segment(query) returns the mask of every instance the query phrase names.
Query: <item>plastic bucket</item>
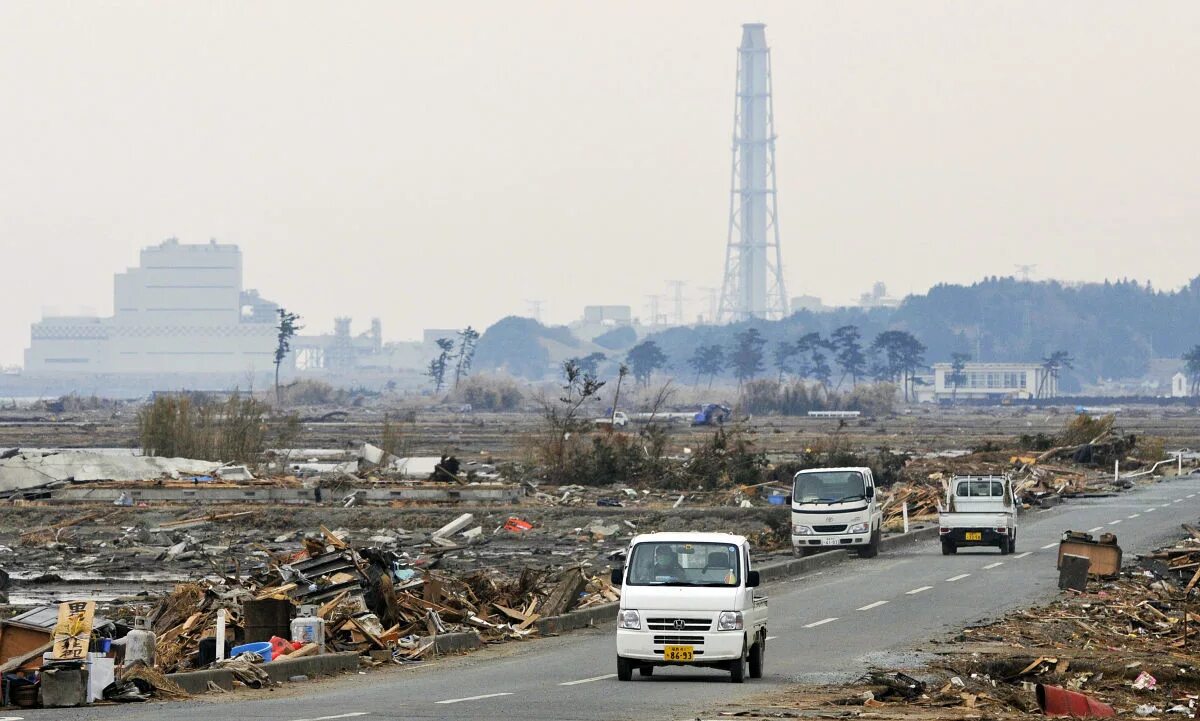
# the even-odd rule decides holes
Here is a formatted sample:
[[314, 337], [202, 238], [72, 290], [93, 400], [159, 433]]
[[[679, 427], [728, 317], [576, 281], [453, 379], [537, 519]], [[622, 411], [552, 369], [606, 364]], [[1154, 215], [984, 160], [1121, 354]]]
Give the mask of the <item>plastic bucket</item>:
[[770, 505], [784, 505], [786, 500], [786, 496], [777, 494], [769, 495], [767, 499]]
[[271, 642], [255, 642], [234, 647], [230, 653], [231, 658], [236, 657], [244, 653], [251, 652], [259, 654], [264, 660], [264, 662], [269, 662], [273, 659], [272, 646]]

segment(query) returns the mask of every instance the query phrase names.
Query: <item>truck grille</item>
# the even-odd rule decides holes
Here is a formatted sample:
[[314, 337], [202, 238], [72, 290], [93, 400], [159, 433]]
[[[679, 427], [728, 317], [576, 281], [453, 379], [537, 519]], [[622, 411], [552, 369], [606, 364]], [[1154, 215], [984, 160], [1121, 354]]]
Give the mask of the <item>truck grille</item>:
[[[647, 626], [649, 630], [656, 631], [709, 631], [712, 625], [712, 620], [707, 618], [647, 618]], [[676, 625], [677, 620], [683, 622], [682, 627]]]
[[818, 533], [840, 533], [845, 531], [847, 527], [846, 525], [814, 525], [813, 530]]

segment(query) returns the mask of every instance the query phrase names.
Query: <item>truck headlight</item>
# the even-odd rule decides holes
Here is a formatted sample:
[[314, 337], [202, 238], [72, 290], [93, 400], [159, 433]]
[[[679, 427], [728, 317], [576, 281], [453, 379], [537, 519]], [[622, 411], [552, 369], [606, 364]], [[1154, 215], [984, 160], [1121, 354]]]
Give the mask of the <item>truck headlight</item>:
[[792, 525], [792, 531], [793, 535], [810, 535], [814, 533], [811, 527], [802, 525]]
[[624, 610], [619, 613], [619, 629], [640, 630], [641, 626], [639, 612], [636, 610]]
[[861, 523], [855, 524], [849, 527], [847, 532], [851, 534], [857, 534], [864, 533], [868, 532], [869, 528], [869, 523]]
[[720, 613], [718, 620], [718, 630], [723, 631], [729, 631], [742, 630], [744, 627], [743, 616], [740, 611], [725, 611]]

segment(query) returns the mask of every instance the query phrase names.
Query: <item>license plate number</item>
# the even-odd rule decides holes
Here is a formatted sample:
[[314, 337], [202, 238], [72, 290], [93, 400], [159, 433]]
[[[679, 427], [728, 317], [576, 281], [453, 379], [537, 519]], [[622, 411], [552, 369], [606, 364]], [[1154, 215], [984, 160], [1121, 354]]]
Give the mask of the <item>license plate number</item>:
[[694, 660], [694, 647], [689, 645], [688, 646], [678, 645], [669, 645], [664, 647], [664, 660], [668, 661], [689, 662]]
[[821, 540], [822, 545], [830, 546], [831, 545], [839, 545], [839, 539], [833, 538], [826, 538]]
[[982, 541], [982, 532], [965, 532], [965, 541]]

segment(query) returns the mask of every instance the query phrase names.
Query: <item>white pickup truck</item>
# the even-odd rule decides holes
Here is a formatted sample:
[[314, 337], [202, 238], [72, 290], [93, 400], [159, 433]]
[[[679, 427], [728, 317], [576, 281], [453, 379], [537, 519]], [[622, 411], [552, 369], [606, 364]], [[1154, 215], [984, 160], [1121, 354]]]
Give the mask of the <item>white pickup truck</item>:
[[621, 586], [616, 643], [618, 680], [630, 681], [635, 667], [642, 676], [651, 676], [655, 667], [687, 665], [728, 670], [734, 683], [762, 676], [767, 634], [767, 599], [754, 593], [759, 584], [758, 572], [751, 568], [749, 543], [745, 537], [719, 533], [657, 533], [634, 536], [626, 554], [627, 565], [612, 570], [612, 582]]
[[618, 411], [610, 416], [594, 419], [594, 424], [600, 426], [625, 427], [630, 422], [626, 412]]
[[946, 507], [939, 510], [939, 531], [943, 555], [955, 554], [960, 547], [996, 546], [1002, 555], [1012, 553], [1016, 550], [1018, 504], [1015, 497], [1011, 479], [1001, 476], [960, 476], [952, 479], [947, 489]]

